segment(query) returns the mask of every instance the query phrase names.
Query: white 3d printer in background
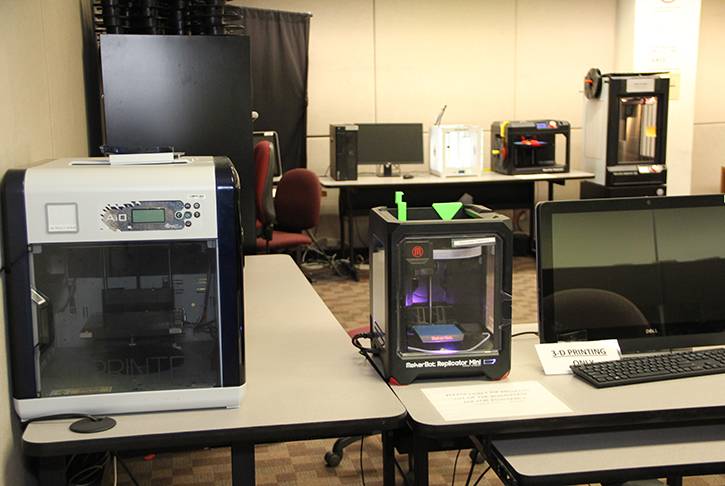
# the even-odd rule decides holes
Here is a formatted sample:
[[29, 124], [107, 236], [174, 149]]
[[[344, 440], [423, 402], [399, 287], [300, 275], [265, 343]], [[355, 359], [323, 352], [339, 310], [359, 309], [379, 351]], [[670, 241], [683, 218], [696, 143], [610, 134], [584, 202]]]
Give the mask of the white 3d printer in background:
[[479, 126], [465, 125], [441, 125], [440, 122], [447, 106], [444, 106], [430, 130], [430, 172], [440, 177], [481, 175], [483, 171], [483, 160], [482, 156], [483, 144], [483, 133]]
[[58, 159], [28, 169], [8, 170], [2, 184], [3, 250], [6, 267], [6, 302], [13, 397], [16, 411], [22, 420], [58, 414], [99, 414], [239, 406], [244, 392], [241, 236], [238, 207], [239, 179], [229, 159], [221, 157], [192, 157], [161, 164], [110, 164], [108, 159]]

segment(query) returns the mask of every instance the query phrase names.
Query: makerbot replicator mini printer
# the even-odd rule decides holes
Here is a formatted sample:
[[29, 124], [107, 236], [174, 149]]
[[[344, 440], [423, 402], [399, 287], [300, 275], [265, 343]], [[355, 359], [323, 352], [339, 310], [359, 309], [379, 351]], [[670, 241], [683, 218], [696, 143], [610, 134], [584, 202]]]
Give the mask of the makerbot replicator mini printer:
[[2, 195], [9, 346], [15, 409], [22, 420], [56, 414], [92, 414], [239, 406], [244, 391], [241, 239], [238, 206], [239, 180], [228, 158], [193, 157], [160, 165], [110, 165], [108, 159], [59, 159], [27, 169], [7, 171], [3, 182]]
[[512, 234], [510, 220], [481, 206], [444, 202], [442, 211], [424, 207], [405, 209], [378, 207], [370, 211], [370, 250], [371, 272], [370, 282], [372, 346], [376, 362], [390, 383], [407, 384], [418, 378], [475, 375], [492, 379], [501, 379], [510, 369], [512, 253]]
[[[495, 121], [491, 127], [491, 166], [493, 170], [500, 173], [512, 175], [519, 174], [544, 173], [569, 172], [570, 162], [570, 125], [568, 121], [554, 120], [533, 120], [529, 121]], [[556, 138], [565, 138], [565, 146], [563, 154], [557, 157]]]

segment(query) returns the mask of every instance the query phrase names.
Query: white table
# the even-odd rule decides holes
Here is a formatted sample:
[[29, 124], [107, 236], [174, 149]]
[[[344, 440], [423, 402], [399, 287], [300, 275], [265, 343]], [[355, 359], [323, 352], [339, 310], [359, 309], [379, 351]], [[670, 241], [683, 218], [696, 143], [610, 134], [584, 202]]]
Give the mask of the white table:
[[[529, 415], [506, 418], [480, 416], [475, 420], [445, 421], [423, 392], [426, 388], [481, 383], [481, 380], [444, 380], [415, 382], [409, 385], [392, 387], [394, 391], [404, 405], [409, 415], [408, 422], [412, 431], [416, 484], [427, 485], [427, 454], [441, 442], [478, 435], [494, 440], [510, 438], [517, 435], [525, 435], [523, 442], [503, 442], [509, 449], [502, 448], [502, 456], [508, 451], [519, 451], [526, 448], [530, 437], [539, 437], [540, 454], [545, 455], [549, 449], [556, 451], [552, 437], [558, 434], [577, 435], [594, 431], [617, 431], [613, 439], [636, 444], [642, 432], [630, 430], [654, 427], [660, 431], [669, 427], [725, 423], [725, 374], [713, 375], [598, 389], [571, 375], [545, 376], [534, 350], [537, 337], [527, 335], [513, 338], [511, 371], [507, 382], [537, 381], [572, 409], [570, 413], [550, 415], [543, 414], [533, 405]], [[572, 450], [561, 451], [567, 459], [561, 462], [547, 461], [539, 462], [537, 468], [520, 458], [514, 465], [524, 466], [525, 471], [543, 473], [542, 465], [549, 467], [548, 471], [553, 476], [569, 466], [573, 457], [577, 457], [575, 445]], [[705, 451], [699, 437], [689, 436], [687, 428], [675, 433], [685, 437], [680, 446]], [[720, 470], [725, 469], [725, 448], [716, 452]], [[514, 326], [514, 333], [534, 329], [534, 326]], [[720, 427], [717, 439], [725, 442], [725, 428]], [[585, 471], [589, 465], [581, 461], [579, 471]], [[703, 474], [708, 473], [708, 468], [695, 468]], [[616, 464], [616, 456], [610, 456], [610, 464]], [[565, 439], [565, 444], [575, 444], [569, 439]], [[705, 456], [713, 463], [712, 454]], [[674, 460], [670, 464], [683, 465]], [[667, 464], [660, 464], [662, 472]], [[589, 470], [594, 475], [598, 470]]]
[[533, 182], [541, 181], [552, 182], [581, 179], [593, 179], [594, 174], [583, 171], [573, 170], [568, 172], [507, 175], [489, 171], [479, 175], [471, 176], [459, 176], [441, 177], [428, 173], [411, 172], [414, 178], [406, 179], [401, 176], [382, 177], [370, 174], [362, 174], [355, 180], [335, 180], [328, 176], [321, 177], [320, 181], [323, 186], [328, 188], [386, 186], [397, 186], [401, 185], [408, 186], [436, 184], [447, 185], [455, 184], [488, 183]]
[[[25, 454], [39, 457], [42, 485], [62, 484], [64, 457], [71, 454], [110, 450], [117, 451], [152, 450], [232, 445], [232, 484], [254, 484], [254, 444], [353, 435], [396, 429], [402, 425], [406, 415], [405, 410], [388, 386], [353, 348], [347, 335], [289, 256], [281, 255], [247, 256], [244, 273], [246, 376], [246, 395], [239, 409], [184, 411], [114, 416], [118, 423], [109, 431], [87, 435], [73, 433], [67, 428], [73, 420], [30, 423], [22, 436]], [[388, 462], [384, 473], [390, 482], [394, 474], [392, 462]]]

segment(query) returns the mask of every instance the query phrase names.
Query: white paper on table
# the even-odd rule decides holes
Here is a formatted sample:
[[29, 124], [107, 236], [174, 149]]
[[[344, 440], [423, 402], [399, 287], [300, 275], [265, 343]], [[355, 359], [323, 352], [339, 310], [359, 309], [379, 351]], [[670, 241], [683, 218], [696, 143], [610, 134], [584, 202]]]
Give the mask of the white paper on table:
[[548, 390], [541, 383], [534, 381], [493, 383], [429, 388], [421, 390], [445, 421], [454, 421], [526, 416], [533, 415], [550, 415], [570, 413], [571, 409]]

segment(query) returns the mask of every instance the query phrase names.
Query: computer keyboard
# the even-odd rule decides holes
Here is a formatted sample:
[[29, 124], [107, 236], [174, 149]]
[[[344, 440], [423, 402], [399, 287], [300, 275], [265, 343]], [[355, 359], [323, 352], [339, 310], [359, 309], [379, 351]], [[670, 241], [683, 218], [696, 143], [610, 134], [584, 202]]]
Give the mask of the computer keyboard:
[[625, 358], [621, 360], [577, 365], [572, 365], [571, 369], [574, 375], [584, 380], [593, 386], [600, 388], [639, 383], [721, 373], [725, 373], [725, 348], [713, 349], [629, 358]]

